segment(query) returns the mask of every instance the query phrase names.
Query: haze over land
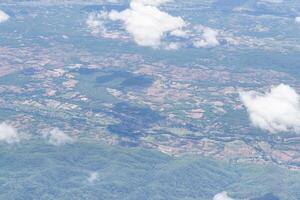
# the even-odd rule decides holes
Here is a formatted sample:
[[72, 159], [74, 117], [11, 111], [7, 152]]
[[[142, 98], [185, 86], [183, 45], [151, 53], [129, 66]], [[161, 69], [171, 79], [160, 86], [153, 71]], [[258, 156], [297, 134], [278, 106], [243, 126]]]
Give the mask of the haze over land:
[[157, 0], [109, 0], [80, 1], [70, 0], [61, 1], [39, 0], [2, 0], [0, 6], [0, 199], [58, 199], [183, 200], [295, 200], [299, 199], [300, 153], [300, 59], [300, 3], [295, 0], [205, 0], [201, 1]]

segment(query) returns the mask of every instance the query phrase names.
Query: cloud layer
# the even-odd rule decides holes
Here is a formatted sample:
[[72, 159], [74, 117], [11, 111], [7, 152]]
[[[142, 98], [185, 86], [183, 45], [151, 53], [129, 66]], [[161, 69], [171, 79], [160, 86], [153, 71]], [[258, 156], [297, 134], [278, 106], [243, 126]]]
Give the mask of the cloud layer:
[[264, 93], [260, 93], [253, 91], [245, 92], [241, 92], [240, 95], [241, 99], [247, 110], [251, 121], [254, 126], [268, 131], [272, 133], [283, 132], [293, 132], [300, 133], [300, 97], [294, 89], [287, 85], [281, 84], [279, 86], [273, 87], [268, 91]]
[[4, 11], [0, 10], [0, 23], [7, 21], [10, 17], [9, 18], [9, 14], [8, 16]]
[[1, 123], [0, 126], [0, 142], [5, 142], [10, 144], [19, 142], [20, 140], [20, 138], [16, 129], [13, 127], [5, 123]]
[[231, 198], [230, 198], [227, 193], [228, 192], [222, 192], [217, 194], [216, 194], [213, 199], [214, 200], [235, 200]]

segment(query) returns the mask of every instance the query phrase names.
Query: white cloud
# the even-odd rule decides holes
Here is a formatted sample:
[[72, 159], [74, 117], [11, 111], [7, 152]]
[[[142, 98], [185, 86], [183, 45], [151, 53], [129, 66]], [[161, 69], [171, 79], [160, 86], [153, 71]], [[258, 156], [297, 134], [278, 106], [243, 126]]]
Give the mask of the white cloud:
[[223, 192], [216, 194], [213, 198], [213, 200], [235, 200], [231, 198], [230, 198], [227, 193], [228, 192]]
[[300, 23], [300, 16], [299, 16], [295, 18], [295, 22], [298, 23]]
[[145, 1], [141, 0], [139, 1], [135, 0], [130, 3], [130, 8], [120, 12], [116, 11], [111, 11], [108, 15], [109, 19], [115, 21], [119, 20], [123, 22], [125, 30], [132, 35], [135, 42], [139, 45], [143, 46], [147, 46], [156, 48], [160, 47], [162, 43], [161, 40], [168, 34], [175, 31], [179, 32], [186, 24], [184, 20], [180, 17], [176, 17], [169, 15], [169, 14], [158, 9], [155, 5], [166, 2], [167, 1], [154, 1], [151, 3], [144, 4]]
[[210, 28], [208, 27], [200, 27], [199, 30], [200, 31], [202, 32], [202, 36], [201, 38], [196, 40], [193, 42], [194, 46], [199, 48], [204, 47], [214, 47], [219, 45], [219, 42], [217, 38], [218, 34], [218, 31]]
[[57, 128], [53, 128], [55, 129], [52, 129], [49, 133], [44, 135], [44, 137], [48, 139], [49, 143], [54, 145], [58, 146], [66, 144], [70, 144], [74, 142], [74, 139], [63, 132]]
[[[120, 12], [114, 10], [109, 12], [91, 13], [86, 21], [86, 23], [92, 34], [101, 36], [107, 38], [119, 38], [127, 39], [131, 37], [138, 45], [155, 48], [176, 49], [179, 45], [174, 45], [174, 43], [166, 41], [166, 37], [169, 35], [182, 38], [187, 37], [187, 33], [182, 29], [186, 26], [186, 22], [180, 17], [175, 17], [167, 13], [160, 10], [157, 6], [170, 1], [168, 0], [154, 0], [150, 1], [146, 0], [131, 0], [129, 8], [128, 8]], [[112, 21], [117, 23], [113, 24], [112, 25]], [[116, 22], [122, 22], [119, 24]], [[115, 28], [119, 26], [119, 28]]]
[[5, 11], [0, 10], [0, 23], [7, 21], [10, 17], [9, 15], [4, 12]]
[[87, 177], [88, 182], [92, 183], [96, 181], [97, 180], [99, 175], [98, 172], [91, 172], [89, 175], [88, 179]]
[[131, 0], [129, 8], [119, 12], [114, 10], [109, 12], [103, 11], [99, 13], [91, 13], [88, 17], [86, 23], [92, 34], [107, 38], [118, 39], [123, 39], [127, 40], [131, 38], [139, 45], [155, 48], [161, 48], [169, 50], [174, 50], [188, 46], [192, 43], [193, 47], [200, 48], [214, 47], [220, 45], [218, 37], [222, 38], [222, 32], [202, 25], [192, 25], [179, 16], [175, 17], [166, 12], [160, 10], [158, 6], [171, 0]]
[[12, 143], [16, 143], [20, 141], [20, 138], [16, 129], [13, 127], [5, 123], [1, 123], [0, 126], [0, 141], [2, 141], [10, 144]]
[[262, 129], [267, 130], [272, 133], [283, 132], [291, 131], [292, 132], [300, 133], [300, 97], [294, 89], [287, 85], [282, 84], [272, 87], [270, 90], [264, 93], [260, 93], [253, 91], [245, 92], [241, 92], [240, 95], [241, 99], [247, 110], [251, 121], [254, 126]]

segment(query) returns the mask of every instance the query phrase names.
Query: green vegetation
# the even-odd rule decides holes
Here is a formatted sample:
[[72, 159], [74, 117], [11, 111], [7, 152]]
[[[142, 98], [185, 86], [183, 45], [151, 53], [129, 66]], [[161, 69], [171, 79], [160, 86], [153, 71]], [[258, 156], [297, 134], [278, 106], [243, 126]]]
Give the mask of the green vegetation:
[[[162, 200], [210, 200], [217, 193], [225, 190], [233, 197], [237, 199], [258, 197], [271, 192], [283, 200], [299, 200], [300, 174], [295, 172], [279, 168], [273, 165], [260, 165], [234, 164], [196, 156], [172, 157], [153, 151], [136, 148], [124, 148], [99, 144], [78, 143], [73, 145], [54, 147], [41, 142], [31, 142], [23, 142], [17, 146], [0, 145], [0, 199], [81, 199], [102, 199], [139, 200], [143, 199]], [[98, 178], [91, 183], [87, 180], [91, 172], [97, 172]]]

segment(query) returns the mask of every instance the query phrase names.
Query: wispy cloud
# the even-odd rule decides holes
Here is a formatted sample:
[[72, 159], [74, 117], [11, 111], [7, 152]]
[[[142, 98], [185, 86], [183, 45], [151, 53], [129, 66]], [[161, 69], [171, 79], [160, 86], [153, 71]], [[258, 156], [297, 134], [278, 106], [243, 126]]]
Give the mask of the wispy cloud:
[[1, 123], [0, 126], [0, 141], [5, 142], [10, 144], [20, 142], [20, 138], [18, 133], [16, 129], [10, 125], [9, 125], [5, 123]]
[[198, 30], [202, 33], [202, 37], [196, 39], [193, 43], [195, 47], [214, 47], [219, 45], [220, 44], [217, 38], [218, 34], [219, 34], [217, 30], [212, 29], [208, 27], [203, 27], [201, 26]]
[[227, 192], [224, 191], [224, 192], [219, 193], [214, 196], [213, 199], [214, 200], [235, 200], [231, 198], [230, 198], [227, 193]]
[[173, 1], [171, 0], [150, 0], [152, 1], [146, 0], [133, 0], [130, 2], [138, 3], [142, 3], [143, 5], [158, 6], [165, 3]]
[[7, 21], [10, 17], [9, 15], [4, 12], [5, 11], [0, 10], [0, 23]]
[[92, 183], [96, 181], [97, 179], [98, 181], [98, 176], [99, 176], [98, 172], [91, 172], [89, 175], [88, 179], [87, 177], [88, 182]]
[[49, 143], [54, 145], [59, 146], [61, 145], [74, 143], [76, 141], [73, 138], [66, 134], [64, 132], [57, 128], [54, 128], [49, 132], [45, 134], [44, 133], [44, 138], [48, 139]]

